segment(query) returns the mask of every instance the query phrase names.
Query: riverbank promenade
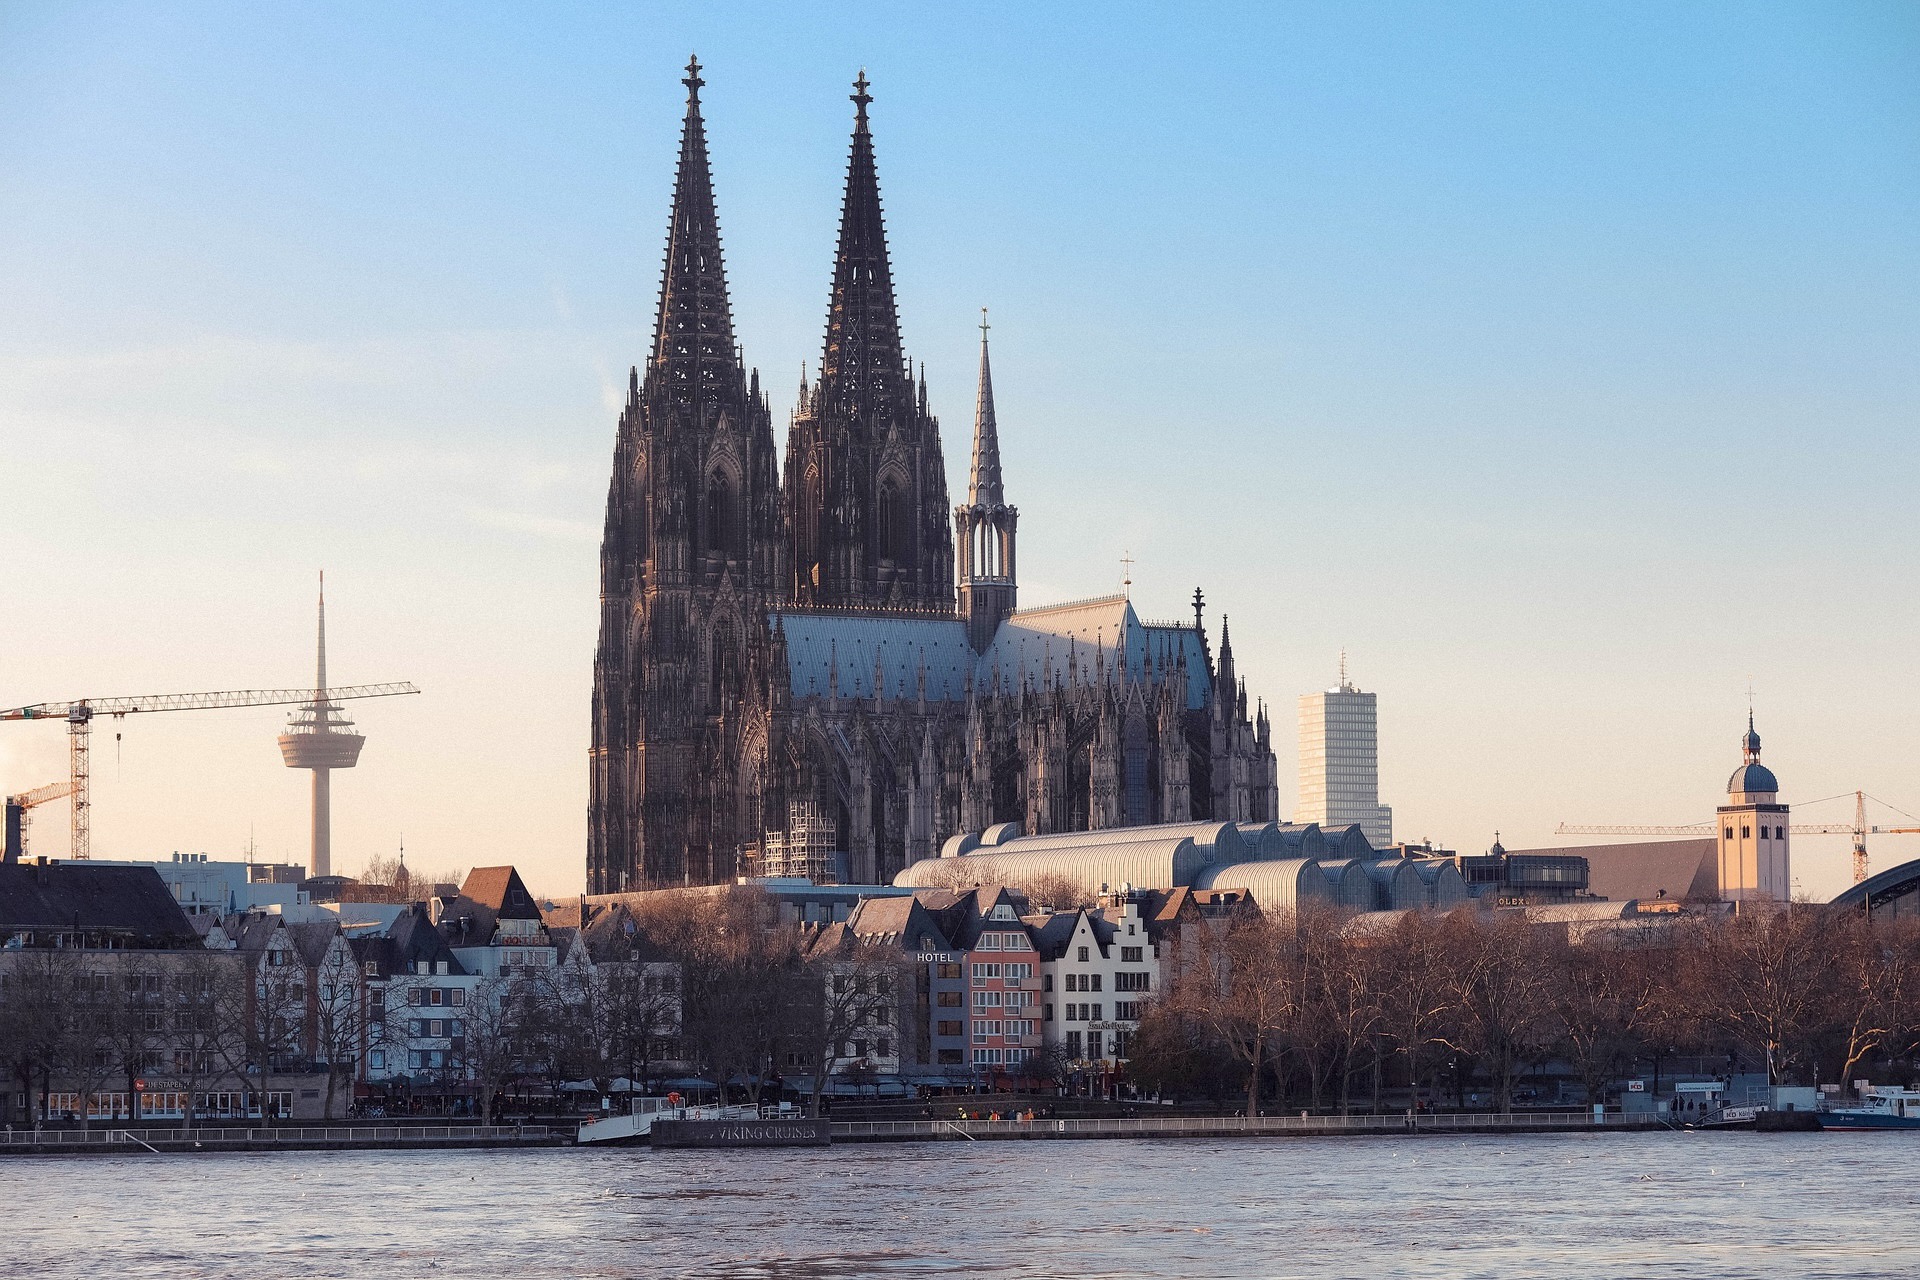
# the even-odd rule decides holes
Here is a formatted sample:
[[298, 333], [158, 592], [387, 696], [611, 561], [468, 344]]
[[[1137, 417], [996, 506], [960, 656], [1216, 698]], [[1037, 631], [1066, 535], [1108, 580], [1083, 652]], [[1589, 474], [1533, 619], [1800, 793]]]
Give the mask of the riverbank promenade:
[[538, 1125], [355, 1125], [325, 1126], [209, 1126], [190, 1128], [118, 1128], [107, 1126], [83, 1130], [68, 1128], [16, 1129], [0, 1135], [0, 1154], [124, 1154], [260, 1150], [433, 1149], [552, 1147], [572, 1142], [573, 1129]]

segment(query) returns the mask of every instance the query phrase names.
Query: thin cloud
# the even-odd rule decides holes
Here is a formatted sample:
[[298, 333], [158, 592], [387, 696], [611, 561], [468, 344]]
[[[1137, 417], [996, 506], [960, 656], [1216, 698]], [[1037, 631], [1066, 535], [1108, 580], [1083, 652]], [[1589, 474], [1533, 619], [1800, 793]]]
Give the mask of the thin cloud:
[[482, 526], [541, 539], [590, 544], [597, 544], [603, 531], [589, 522], [488, 508], [472, 508], [467, 514], [473, 522]]

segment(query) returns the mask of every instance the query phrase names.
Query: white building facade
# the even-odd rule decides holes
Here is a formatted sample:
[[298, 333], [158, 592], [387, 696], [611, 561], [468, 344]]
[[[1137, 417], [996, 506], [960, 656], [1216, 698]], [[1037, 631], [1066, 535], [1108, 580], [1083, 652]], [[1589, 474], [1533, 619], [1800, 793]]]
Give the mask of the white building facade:
[[1392, 808], [1379, 802], [1377, 701], [1375, 693], [1359, 691], [1346, 676], [1343, 657], [1340, 684], [1334, 688], [1300, 696], [1298, 758], [1299, 798], [1293, 817], [1294, 823], [1317, 823], [1325, 829], [1359, 825], [1372, 847], [1384, 848], [1392, 843]]

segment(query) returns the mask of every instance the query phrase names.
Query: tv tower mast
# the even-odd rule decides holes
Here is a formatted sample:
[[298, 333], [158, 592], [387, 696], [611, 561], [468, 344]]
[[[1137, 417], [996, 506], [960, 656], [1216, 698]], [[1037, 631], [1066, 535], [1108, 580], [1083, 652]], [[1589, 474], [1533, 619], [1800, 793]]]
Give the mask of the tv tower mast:
[[330, 876], [330, 771], [354, 767], [366, 738], [355, 731], [347, 713], [329, 697], [327, 683], [324, 590], [324, 571], [320, 575], [316, 680], [312, 700], [290, 715], [288, 729], [278, 739], [286, 766], [313, 771], [311, 851], [308, 870], [311, 877]]

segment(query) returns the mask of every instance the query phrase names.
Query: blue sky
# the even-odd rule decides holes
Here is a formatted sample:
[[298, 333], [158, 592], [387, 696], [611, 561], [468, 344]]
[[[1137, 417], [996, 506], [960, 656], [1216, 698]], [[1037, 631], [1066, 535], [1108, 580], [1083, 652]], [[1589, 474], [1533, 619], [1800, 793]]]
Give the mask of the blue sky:
[[[1545, 843], [1556, 821], [1697, 822], [1734, 766], [1749, 682], [1787, 799], [1805, 802], [1860, 787], [1918, 813], [1914, 483], [1920, 371], [1920, 10], [1905, 4], [1067, 6], [0, 5], [0, 531], [10, 589], [0, 621], [0, 701], [296, 683], [310, 664], [312, 571], [329, 569], [337, 678], [417, 680], [428, 695], [359, 709], [371, 739], [360, 770], [336, 783], [336, 860], [349, 867], [405, 838], [413, 861], [445, 867], [514, 860], [553, 893], [580, 883], [597, 538], [618, 393], [651, 324], [688, 50], [698, 50], [739, 333], [784, 414], [803, 361], [818, 361], [855, 70], [866, 69], [909, 353], [925, 361], [957, 489], [966, 452], [977, 308], [993, 308], [997, 395], [1027, 603], [1112, 590], [1129, 550], [1141, 612], [1174, 616], [1196, 583], [1228, 614], [1251, 692], [1272, 702], [1289, 780], [1295, 696], [1331, 681], [1339, 648], [1382, 703], [1382, 788], [1404, 834], [1464, 847]], [[301, 856], [306, 790], [271, 746], [278, 716], [259, 710], [131, 721], [97, 768], [96, 848], [129, 857], [182, 849]], [[0, 788], [61, 776], [59, 733], [17, 725], [0, 735]], [[1845, 841], [1802, 842], [1795, 870], [1810, 893], [1842, 883]], [[1920, 840], [1889, 837], [1875, 856], [1920, 855]]]

